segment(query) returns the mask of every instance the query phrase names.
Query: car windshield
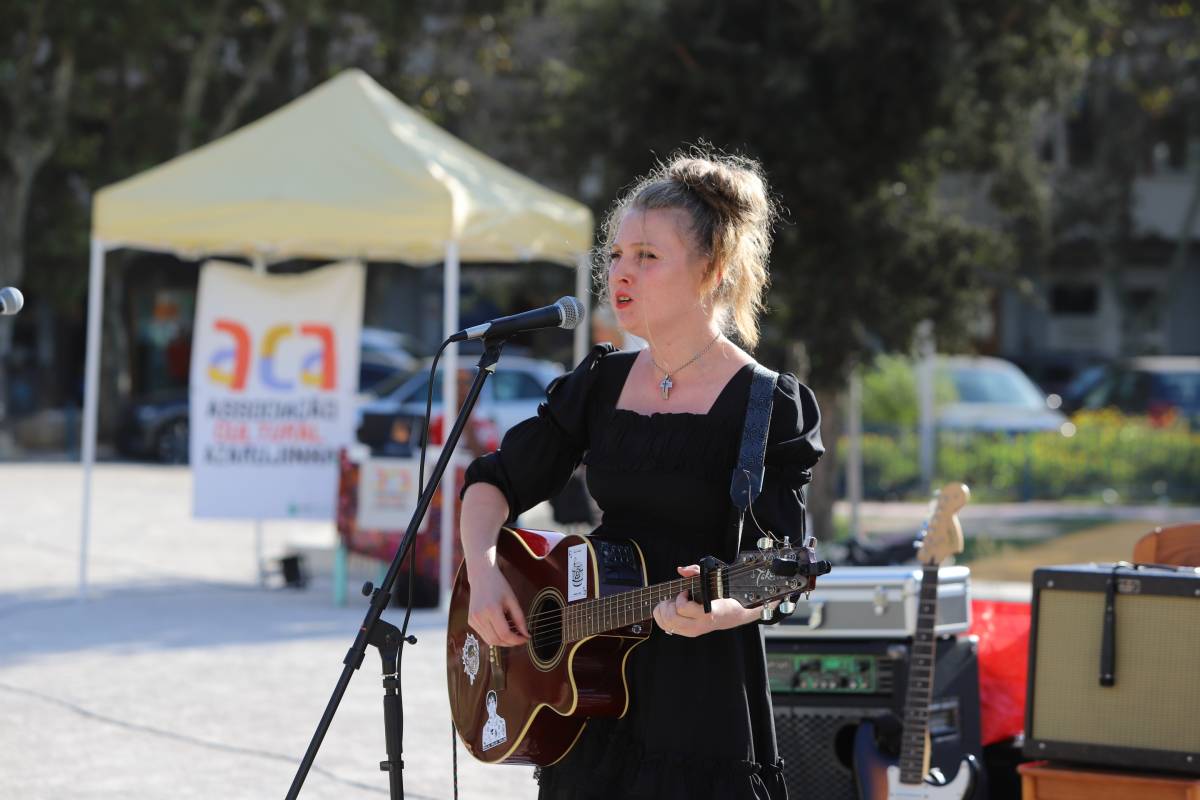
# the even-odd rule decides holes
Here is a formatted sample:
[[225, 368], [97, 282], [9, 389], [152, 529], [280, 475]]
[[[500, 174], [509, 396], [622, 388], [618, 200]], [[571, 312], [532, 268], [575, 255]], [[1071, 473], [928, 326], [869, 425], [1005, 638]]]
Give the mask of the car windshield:
[[1153, 373], [1154, 390], [1152, 395], [1161, 401], [1180, 408], [1189, 412], [1200, 412], [1200, 372]]
[[974, 366], [952, 366], [949, 371], [959, 402], [996, 404], [1034, 408], [1045, 408], [1045, 399], [1037, 388], [1021, 373], [992, 367]]
[[413, 377], [413, 374], [402, 370], [397, 370], [393, 374], [370, 386], [365, 390], [377, 397], [385, 397], [390, 395]]

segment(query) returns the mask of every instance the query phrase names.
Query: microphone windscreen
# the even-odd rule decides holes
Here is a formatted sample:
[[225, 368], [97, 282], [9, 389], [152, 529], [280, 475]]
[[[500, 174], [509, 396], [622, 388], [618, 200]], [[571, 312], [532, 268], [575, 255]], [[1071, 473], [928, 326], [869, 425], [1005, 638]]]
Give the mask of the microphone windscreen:
[[7, 315], [15, 315], [22, 307], [24, 302], [22, 293], [14, 287], [6, 287], [0, 290], [0, 314]]
[[574, 296], [564, 296], [555, 303], [562, 310], [563, 320], [560, 327], [569, 330], [573, 330], [582, 322], [585, 315], [585, 311], [583, 305]]

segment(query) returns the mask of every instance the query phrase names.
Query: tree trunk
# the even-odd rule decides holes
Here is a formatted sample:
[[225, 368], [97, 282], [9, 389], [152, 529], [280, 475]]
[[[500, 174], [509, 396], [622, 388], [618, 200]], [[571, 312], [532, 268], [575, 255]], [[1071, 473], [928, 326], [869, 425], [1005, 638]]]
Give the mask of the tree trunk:
[[[0, 216], [0, 286], [19, 284], [24, 273], [24, 231], [34, 173], [44, 159], [41, 147], [38, 151], [28, 150], [19, 142], [10, 141], [5, 153], [8, 168], [0, 179], [0, 208], [5, 210]], [[0, 327], [0, 419], [6, 420], [8, 415], [8, 359], [10, 358], [14, 320], [6, 320]]]
[[822, 541], [830, 541], [835, 538], [834, 515], [834, 504], [837, 499], [841, 462], [838, 445], [844, 426], [844, 416], [842, 410], [844, 387], [810, 385], [816, 396], [821, 415], [821, 436], [827, 451], [813, 471], [813, 480], [808, 489], [807, 501], [811, 520], [810, 534]]
[[210, 9], [200, 44], [193, 52], [189, 65], [187, 78], [181, 103], [179, 128], [176, 146], [176, 154], [182, 154], [192, 149], [201, 125], [203, 101], [214, 64], [217, 58], [217, 50], [222, 40], [221, 30], [228, 0], [216, 0]]
[[[25, 225], [33, 183], [38, 172], [53, 152], [57, 142], [62, 135], [74, 77], [74, 52], [68, 47], [60, 48], [58, 61], [49, 80], [49, 87], [34, 77], [34, 49], [32, 45], [21, 57], [14, 77], [3, 85], [4, 100], [10, 109], [9, 126], [3, 138], [3, 165], [0, 174], [0, 286], [20, 283], [25, 271], [24, 254]], [[0, 420], [6, 416], [8, 393], [6, 360], [10, 354], [13, 327], [10, 322], [0, 327]], [[45, 3], [41, 3], [35, 8], [29, 35], [30, 41], [39, 41]], [[38, 121], [48, 116], [49, 125], [39, 131]]]
[[126, 304], [129, 253], [111, 259], [107, 265], [102, 303], [102, 341], [99, 382], [97, 432], [98, 441], [112, 442], [122, 405], [131, 398], [131, 374], [132, 350]]
[[209, 138], [213, 140], [220, 138], [234, 129], [243, 111], [254, 100], [263, 81], [268, 77], [284, 46], [289, 40], [293, 31], [297, 26], [285, 15], [277, 22], [277, 26], [266, 46], [260, 50], [257, 58], [247, 71], [246, 75], [237, 92], [227, 105], [220, 120]]

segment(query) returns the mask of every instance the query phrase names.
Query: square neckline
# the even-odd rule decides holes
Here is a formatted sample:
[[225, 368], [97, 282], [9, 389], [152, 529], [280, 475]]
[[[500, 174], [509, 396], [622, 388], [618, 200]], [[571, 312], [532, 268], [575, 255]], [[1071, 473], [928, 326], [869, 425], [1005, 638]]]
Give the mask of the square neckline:
[[681, 411], [668, 411], [644, 413], [633, 409], [621, 408], [618, 404], [635, 362], [639, 351], [628, 351], [631, 357], [622, 377], [613, 402], [613, 413], [622, 413], [646, 419], [652, 419], [656, 417], [708, 417], [717, 409], [724, 397], [731, 387], [747, 369], [752, 369], [756, 362], [752, 361], [741, 366], [726, 382], [714, 399], [707, 411], [703, 412]]

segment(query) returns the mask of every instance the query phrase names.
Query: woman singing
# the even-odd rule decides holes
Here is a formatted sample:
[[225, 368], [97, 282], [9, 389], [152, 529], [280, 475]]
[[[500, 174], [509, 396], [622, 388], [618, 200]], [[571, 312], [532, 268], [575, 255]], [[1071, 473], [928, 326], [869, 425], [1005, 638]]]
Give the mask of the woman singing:
[[[604, 514], [593, 536], [634, 539], [643, 551], [650, 583], [699, 574], [697, 563], [707, 554], [730, 560], [739, 535], [731, 524], [730, 480], [738, 455], [754, 362], [746, 351], [757, 345], [774, 213], [758, 163], [745, 158], [697, 153], [676, 156], [620, 198], [606, 220], [602, 293], [624, 331], [646, 340], [647, 348], [627, 354], [599, 344], [571, 374], [553, 383], [537, 416], [508, 431], [499, 450], [476, 460], [467, 471], [461, 525], [470, 594], [469, 624], [489, 645], [518, 646], [529, 640], [525, 617], [496, 562], [497, 531], [527, 509], [556, 494], [578, 464], [585, 463], [588, 488]], [[655, 632], [631, 653], [627, 666], [631, 706], [621, 719], [591, 719], [573, 749], [558, 763], [539, 772], [540, 798], [783, 800], [787, 795], [777, 751], [758, 610], [747, 610], [731, 599], [714, 600], [710, 614], [683, 594], [654, 608]], [[804, 542], [803, 487], [823, 450], [815, 396], [791, 374], [781, 374], [774, 393], [763, 490], [746, 519], [748, 547], [764, 531]]]

